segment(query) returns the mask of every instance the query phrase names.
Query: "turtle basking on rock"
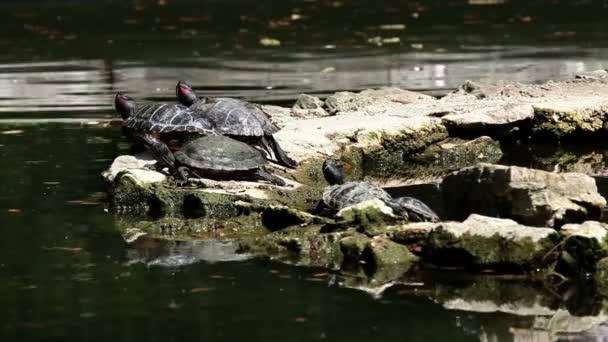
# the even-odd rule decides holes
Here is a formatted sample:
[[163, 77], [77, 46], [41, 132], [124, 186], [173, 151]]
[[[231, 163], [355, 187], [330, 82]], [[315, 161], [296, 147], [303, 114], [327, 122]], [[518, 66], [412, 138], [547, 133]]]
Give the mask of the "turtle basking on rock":
[[264, 170], [265, 161], [260, 152], [249, 145], [226, 136], [203, 136], [188, 143], [175, 153], [177, 167], [176, 172], [179, 183], [186, 183], [188, 174], [192, 174], [201, 178], [206, 178], [218, 180], [238, 180], [265, 181], [282, 187], [286, 184], [284, 180]]
[[330, 159], [324, 161], [322, 169], [324, 177], [330, 186], [325, 189], [320, 200], [312, 211], [317, 213], [328, 211], [333, 214], [342, 209], [370, 200], [379, 199], [392, 209], [396, 214], [401, 215], [407, 218], [411, 221], [427, 221], [434, 222], [439, 221], [439, 216], [425, 204], [419, 200], [411, 197], [402, 197], [394, 199], [386, 191], [379, 187], [363, 181], [358, 181], [344, 182], [342, 170], [342, 164]]
[[115, 97], [115, 109], [123, 118], [123, 128], [127, 136], [133, 138], [148, 148], [161, 167], [165, 166], [173, 167], [175, 163], [175, 158], [165, 141], [161, 138], [171, 136], [180, 136], [184, 140], [203, 135], [218, 135], [210, 122], [201, 117], [194, 111], [182, 105], [176, 104], [151, 103], [138, 106], [133, 98], [119, 93]]
[[198, 97], [190, 85], [184, 81], [179, 81], [176, 87], [176, 95], [179, 102], [200, 114], [200, 116], [209, 121], [217, 132], [249, 144], [263, 151], [265, 158], [277, 162], [282, 165], [291, 168], [297, 167], [297, 163], [286, 155], [273, 136], [279, 129], [257, 106], [242, 100], [230, 98], [224, 98]]

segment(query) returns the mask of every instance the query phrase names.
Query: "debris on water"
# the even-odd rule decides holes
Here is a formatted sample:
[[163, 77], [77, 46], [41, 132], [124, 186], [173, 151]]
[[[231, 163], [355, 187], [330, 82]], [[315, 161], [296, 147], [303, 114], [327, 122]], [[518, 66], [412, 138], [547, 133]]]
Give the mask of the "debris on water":
[[16, 130], [11, 130], [1, 131], [0, 134], [5, 135], [15, 135], [22, 134], [26, 131], [19, 129], [14, 129]]
[[413, 43], [409, 45], [414, 49], [423, 49], [424, 47], [424, 45], [420, 43]]
[[307, 322], [307, 318], [305, 317], [297, 317], [293, 320], [296, 322], [300, 323]]
[[58, 185], [62, 183], [55, 181], [54, 181], [47, 181], [42, 183], [45, 185]]
[[221, 275], [210, 275], [209, 277], [213, 279], [224, 279], [225, 277]]
[[379, 46], [383, 46], [385, 44], [395, 44], [400, 43], [400, 38], [398, 37], [394, 37], [384, 38], [379, 36], [375, 36], [367, 39], [367, 42], [371, 44]]
[[261, 39], [260, 39], [259, 43], [263, 46], [268, 46], [266, 47], [275, 46], [280, 46], [281, 44], [280, 40], [272, 38], [266, 37]]
[[86, 205], [98, 205], [102, 203], [96, 201], [78, 200], [71, 200], [66, 202], [69, 204]]
[[11, 208], [7, 209], [7, 212], [13, 214], [18, 214], [22, 213], [22, 210], [17, 208]]
[[199, 288], [192, 288], [190, 291], [190, 293], [196, 293], [203, 292], [207, 292], [211, 290], [211, 288], [201, 287]]
[[405, 30], [406, 26], [403, 24], [384, 24], [386, 25], [381, 25], [378, 27], [382, 30]]
[[311, 276], [316, 277], [325, 277], [330, 274], [327, 272], [319, 272], [321, 273], [316, 273]]
[[280, 273], [278, 272], [280, 271], [272, 269], [268, 271], [270, 272], [268, 273], [276, 274]]
[[84, 250], [80, 247], [68, 247], [54, 246], [52, 247], [43, 247], [44, 250], [63, 251], [68, 252], [80, 252]]
[[323, 69], [322, 69], [320, 73], [323, 74], [325, 74], [333, 72], [336, 70], [335, 67], [327, 67]]
[[175, 301], [171, 301], [168, 305], [167, 307], [170, 309], [175, 310], [175, 309], [179, 309], [181, 306], [176, 303]]

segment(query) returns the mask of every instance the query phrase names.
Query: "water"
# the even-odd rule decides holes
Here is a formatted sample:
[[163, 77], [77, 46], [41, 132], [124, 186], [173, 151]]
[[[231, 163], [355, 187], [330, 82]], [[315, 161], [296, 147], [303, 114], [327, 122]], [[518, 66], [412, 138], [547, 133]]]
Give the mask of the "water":
[[[499, 292], [485, 299], [501, 307], [485, 312], [452, 305], [481, 279], [456, 280], [454, 274], [400, 280], [382, 291], [365, 282], [362, 292], [357, 279], [341, 278], [322, 270], [285, 266], [260, 260], [216, 262], [203, 255], [195, 263], [178, 268], [139, 263], [139, 257], [162, 252], [166, 247], [152, 244], [134, 251], [116, 230], [116, 218], [104, 210], [104, 186], [99, 175], [112, 158], [128, 150], [118, 128], [94, 123], [112, 118], [111, 99], [118, 90], [146, 100], [171, 100], [177, 79], [190, 79], [198, 90], [217, 95], [241, 97], [256, 101], [289, 103], [301, 92], [323, 95], [340, 90], [390, 85], [442, 95], [467, 79], [507, 79], [529, 82], [568, 78], [572, 73], [606, 67], [607, 44], [604, 2], [559, 2], [550, 7], [543, 1], [506, 1], [501, 5], [471, 5], [463, 1], [401, 3], [397, 1], [284, 1], [279, 3], [236, 1], [145, 1], [88, 1], [6, 1], [0, 4], [0, 212], [0, 335], [3, 341], [212, 340], [329, 340], [370, 341], [402, 340], [431, 341], [552, 339], [539, 326], [559, 309], [598, 319], [597, 303], [586, 303], [584, 288], [572, 291], [577, 295], [558, 298], [540, 284], [499, 283]], [[506, 308], [525, 292], [538, 299], [545, 314], [515, 315]], [[559, 337], [584, 339], [603, 334], [601, 325]], [[264, 36], [280, 40], [281, 47], [263, 47], [259, 42]], [[377, 44], [377, 38], [400, 38], [400, 43]], [[404, 29], [385, 29], [380, 25], [406, 25]]]

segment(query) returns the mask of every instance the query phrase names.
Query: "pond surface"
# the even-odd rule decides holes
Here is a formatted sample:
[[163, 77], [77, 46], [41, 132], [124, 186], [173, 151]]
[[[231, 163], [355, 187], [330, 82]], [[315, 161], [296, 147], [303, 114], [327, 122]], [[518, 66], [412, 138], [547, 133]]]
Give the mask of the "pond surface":
[[[343, 279], [323, 270], [291, 267], [258, 260], [217, 262], [203, 261], [177, 268], [139, 263], [134, 255], [153, 253], [157, 245], [134, 251], [116, 230], [116, 218], [104, 209], [105, 191], [100, 175], [114, 157], [128, 150], [119, 128], [95, 123], [113, 117], [111, 99], [118, 90], [146, 100], [173, 100], [173, 88], [178, 79], [189, 79], [198, 90], [214, 95], [241, 97], [256, 101], [289, 103], [301, 92], [323, 95], [337, 91], [391, 85], [441, 96], [468, 79], [506, 79], [528, 82], [565, 79], [576, 72], [606, 67], [608, 24], [603, 2], [494, 1], [500, 4], [474, 5], [484, 1], [414, 1], [283, 1], [279, 3], [242, 1], [6, 1], [0, 4], [0, 194], [0, 336], [3, 341], [91, 341], [296, 340], [367, 341], [552, 340], [557, 337], [538, 327], [538, 314], [517, 315], [505, 307], [518, 298], [519, 285], [503, 284], [505, 296], [487, 300], [503, 307], [482, 312], [440, 299], [437, 294], [470, 287], [472, 280], [455, 282], [450, 276], [413, 279], [394, 284], [381, 294], [356, 290]], [[598, 308], [585, 302], [585, 293], [559, 299], [536, 284], [532, 286], [543, 307], [597, 317]], [[593, 329], [574, 329], [559, 338], [581, 340], [603, 335], [603, 324]]]

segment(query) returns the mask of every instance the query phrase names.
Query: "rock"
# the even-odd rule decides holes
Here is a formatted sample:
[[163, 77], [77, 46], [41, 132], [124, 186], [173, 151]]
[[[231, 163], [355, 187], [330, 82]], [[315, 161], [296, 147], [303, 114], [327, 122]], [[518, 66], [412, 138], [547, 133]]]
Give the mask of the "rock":
[[[147, 166], [156, 164], [156, 160], [152, 156], [152, 155], [146, 152], [135, 156], [127, 155], [123, 155], [116, 158], [111, 165], [110, 168], [102, 173], [102, 176], [107, 182], [112, 183], [117, 175], [121, 172], [129, 170], [138, 169], [143, 169]], [[156, 179], [160, 179], [160, 176], [154, 175], [151, 173], [146, 174], [142, 173], [140, 174], [143, 178]]]
[[565, 275], [584, 275], [588, 272], [593, 272], [596, 266], [597, 261], [608, 255], [608, 247], [606, 239], [608, 232], [608, 225], [594, 221], [587, 221], [581, 224], [566, 224], [561, 227], [560, 232], [564, 238], [562, 247], [560, 253], [560, 262], [557, 266], [559, 273]]
[[266, 257], [271, 259], [293, 264], [322, 267], [333, 269], [339, 269], [343, 261], [343, 256], [340, 247], [340, 242], [344, 237], [356, 234], [351, 231], [342, 231], [325, 233], [321, 231], [321, 226], [310, 226], [305, 228], [295, 227], [291, 227], [284, 229], [256, 238], [241, 240], [241, 252], [248, 253], [261, 257]]
[[284, 127], [287, 123], [297, 118], [291, 115], [292, 109], [279, 106], [271, 105], [261, 105], [260, 108], [270, 118], [271, 122], [280, 128]]
[[608, 115], [608, 100], [598, 96], [597, 98], [580, 99], [577, 102], [566, 99], [560, 101], [558, 100], [547, 103], [539, 104], [535, 105], [534, 130], [536, 134], [542, 134], [551, 136], [557, 138], [563, 138], [570, 134], [579, 132], [592, 133], [607, 129], [605, 119]]
[[520, 104], [502, 103], [504, 104], [486, 106], [461, 113], [455, 114], [449, 114], [442, 117], [443, 123], [450, 129], [455, 131], [459, 134], [466, 133], [471, 133], [488, 134], [492, 133], [497, 134], [496, 131], [502, 129], [501, 135], [505, 134], [522, 124], [533, 119], [534, 115], [534, 109], [532, 105], [526, 104]]
[[594, 179], [586, 175], [575, 173], [555, 173], [518, 167], [487, 164], [482, 163], [476, 166], [465, 168], [450, 174], [442, 181], [442, 190], [447, 217], [460, 220], [470, 213], [501, 217], [512, 218], [524, 224], [551, 227], [559, 227], [566, 223], [578, 223], [588, 220], [598, 220], [602, 209], [606, 204], [606, 200], [599, 194]]
[[604, 297], [608, 296], [608, 256], [600, 260], [596, 263], [594, 275], [594, 279], [597, 285], [599, 291]]
[[598, 70], [579, 73], [575, 75], [576, 80], [577, 79], [588, 80], [604, 80], [608, 78], [608, 70], [604, 69], [602, 69]]
[[403, 271], [406, 271], [410, 267], [412, 263], [419, 259], [409, 251], [406, 246], [394, 242], [384, 238], [374, 238], [369, 241], [365, 247], [361, 255], [362, 260], [376, 268], [380, 268], [384, 266], [399, 265], [403, 265]]
[[300, 94], [292, 108], [293, 109], [303, 109], [307, 110], [322, 109], [323, 107], [324, 102], [318, 98], [317, 97], [305, 94]]
[[445, 222], [437, 224], [436, 228], [429, 234], [427, 250], [425, 254], [435, 262], [441, 264], [453, 264], [466, 266], [483, 267], [498, 266], [503, 265], [529, 271], [544, 267], [543, 256], [557, 244], [558, 234], [554, 229], [525, 226], [509, 219], [501, 219], [472, 214], [463, 222]]
[[366, 225], [367, 224], [379, 222], [383, 222], [386, 220], [393, 220], [397, 218], [392, 209], [389, 207], [382, 201], [378, 199], [365, 201], [352, 206], [341, 209], [336, 215], [336, 217], [346, 222]]
[[336, 114], [356, 112], [371, 113], [379, 113], [389, 111], [394, 111], [405, 110], [406, 105], [413, 103], [426, 102], [435, 100], [433, 97], [419, 93], [409, 91], [391, 87], [384, 87], [386, 88], [364, 90], [359, 93], [345, 92], [339, 92], [328, 97], [325, 102], [325, 108], [332, 114]]
[[339, 241], [341, 251], [344, 257], [344, 262], [352, 264], [358, 264], [361, 259], [363, 252], [367, 245], [370, 240], [371, 239], [362, 234], [353, 234], [355, 235], [348, 236], [344, 238]]
[[409, 158], [415, 161], [428, 164], [441, 165], [447, 170], [451, 171], [465, 167], [474, 165], [480, 162], [488, 162], [490, 163], [499, 161], [502, 156], [502, 152], [498, 142], [486, 136], [482, 136], [473, 140], [464, 140], [456, 138], [450, 138], [431, 145], [422, 152]]
[[293, 158], [299, 161], [310, 159], [323, 159], [330, 155], [344, 155], [363, 152], [368, 153], [411, 153], [422, 149], [433, 143], [448, 138], [447, 131], [438, 118], [426, 117], [404, 117], [383, 115], [371, 116], [358, 113], [354, 114], [289, 121], [282, 130], [276, 133], [274, 137], [289, 154]]

